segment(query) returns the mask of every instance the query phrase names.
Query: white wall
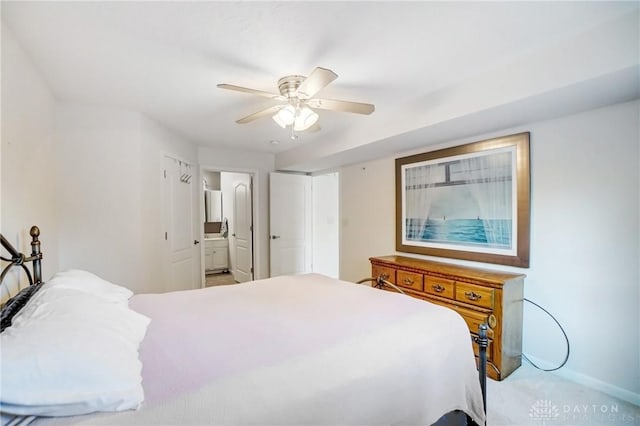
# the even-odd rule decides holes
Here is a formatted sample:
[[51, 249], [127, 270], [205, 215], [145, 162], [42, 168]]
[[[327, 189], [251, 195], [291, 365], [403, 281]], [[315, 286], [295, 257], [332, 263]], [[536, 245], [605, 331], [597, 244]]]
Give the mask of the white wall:
[[[500, 135], [531, 131], [531, 176], [532, 180], [531, 213], [531, 268], [522, 269], [434, 258], [443, 261], [526, 273], [525, 296], [547, 308], [564, 327], [571, 341], [571, 356], [567, 365], [557, 373], [630, 401], [640, 404], [640, 222], [640, 102], [634, 101], [560, 118], [463, 140], [450, 141], [446, 147]], [[379, 160], [344, 168], [341, 172], [341, 278], [354, 281], [370, 274], [369, 257], [395, 253], [395, 158], [414, 153], [410, 152]], [[548, 368], [562, 361], [565, 349], [562, 335], [553, 322], [525, 303], [524, 332], [524, 352]]]
[[198, 154], [199, 163], [205, 169], [238, 172], [254, 173], [253, 191], [254, 209], [254, 236], [256, 243], [254, 247], [254, 259], [255, 279], [269, 278], [269, 214], [268, 173], [274, 171], [274, 155], [268, 153], [244, 151], [222, 148], [198, 147]]
[[[148, 292], [163, 288], [161, 269], [156, 267], [161, 261], [161, 246], [164, 242], [162, 228], [162, 154], [166, 152], [197, 164], [197, 151], [194, 145], [137, 112], [58, 102], [9, 29], [2, 24], [2, 196], [0, 205], [3, 235], [21, 250], [30, 251], [28, 231], [33, 223], [40, 227], [44, 253], [43, 272], [45, 280], [59, 270], [69, 268], [84, 268], [139, 292]], [[194, 224], [200, 230], [199, 215]]]
[[56, 122], [57, 148], [55, 160], [59, 166], [56, 191], [59, 201], [60, 235], [60, 269], [74, 268], [85, 269], [115, 283], [138, 290], [143, 276], [141, 244], [142, 232], [141, 226], [142, 213], [141, 209], [142, 163], [140, 116], [133, 112], [71, 104], [59, 104], [56, 110]]
[[[60, 235], [60, 269], [77, 268], [89, 270], [108, 280], [125, 286], [138, 293], [160, 291], [166, 287], [161, 266], [164, 247], [162, 212], [162, 155], [166, 152], [196, 164], [195, 146], [183, 140], [136, 112], [60, 102], [56, 108], [57, 140], [56, 162], [59, 166], [56, 192], [59, 201]], [[194, 233], [199, 230], [199, 214], [196, 220], [194, 213]]]
[[[56, 164], [52, 160], [55, 150], [53, 134], [55, 101], [45, 82], [20, 47], [11, 31], [2, 24], [1, 113], [1, 194], [0, 203], [1, 233], [18, 249], [27, 253], [31, 253], [29, 230], [32, 225], [38, 225], [41, 230], [43, 256], [43, 278], [46, 279], [58, 270], [58, 231], [57, 198], [55, 194], [55, 174]], [[26, 283], [26, 278], [21, 273], [21, 280]], [[17, 286], [11, 285], [13, 291]]]
[[343, 168], [340, 173], [340, 279], [356, 282], [371, 275], [370, 257], [394, 253], [395, 247], [395, 178], [394, 161], [392, 157], [384, 159]]

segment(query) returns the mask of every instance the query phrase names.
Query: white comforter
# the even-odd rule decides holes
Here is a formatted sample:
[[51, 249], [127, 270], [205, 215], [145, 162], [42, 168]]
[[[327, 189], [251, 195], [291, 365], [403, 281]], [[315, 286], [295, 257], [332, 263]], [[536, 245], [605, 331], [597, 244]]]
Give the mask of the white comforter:
[[484, 422], [481, 393], [467, 326], [459, 315], [451, 310], [409, 297], [335, 280], [315, 274], [274, 278], [236, 285], [162, 294], [136, 295], [129, 301], [132, 308], [152, 319], [140, 351], [143, 368], [144, 405], [140, 410], [56, 419], [38, 419], [37, 423], [121, 425], [387, 425], [391, 424], [430, 425], [450, 411], [463, 410], [479, 424]]

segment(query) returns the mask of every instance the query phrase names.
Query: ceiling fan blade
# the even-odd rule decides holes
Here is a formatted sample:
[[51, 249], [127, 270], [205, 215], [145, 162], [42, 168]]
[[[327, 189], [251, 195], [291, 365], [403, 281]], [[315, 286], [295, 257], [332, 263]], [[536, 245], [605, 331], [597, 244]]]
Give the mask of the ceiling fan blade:
[[236, 123], [241, 124], [245, 124], [255, 120], [263, 117], [272, 115], [286, 105], [275, 105], [262, 110], [242, 118], [236, 121]]
[[304, 97], [309, 98], [313, 97], [317, 93], [338, 77], [334, 72], [326, 68], [316, 67], [311, 73], [300, 85], [297, 89], [298, 94]]
[[375, 106], [372, 104], [363, 103], [348, 101], [315, 98], [306, 101], [307, 105], [314, 108], [329, 110], [362, 114], [370, 114], [375, 111]]
[[218, 89], [219, 88], [247, 93], [260, 96], [278, 100], [287, 100], [284, 96], [273, 93], [268, 92], [234, 85], [226, 84], [217, 84]]

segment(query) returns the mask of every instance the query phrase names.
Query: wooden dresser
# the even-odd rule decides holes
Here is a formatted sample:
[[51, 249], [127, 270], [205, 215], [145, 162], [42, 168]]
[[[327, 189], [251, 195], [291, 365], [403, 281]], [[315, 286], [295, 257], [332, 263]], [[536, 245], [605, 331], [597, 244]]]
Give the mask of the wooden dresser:
[[[372, 277], [382, 277], [386, 280], [402, 288], [406, 294], [454, 309], [463, 317], [469, 328], [473, 339], [477, 334], [479, 325], [485, 321], [488, 326], [489, 347], [487, 351], [488, 365], [487, 370], [489, 377], [498, 380], [504, 379], [521, 365], [522, 343], [523, 287], [525, 275], [508, 273], [455, 265], [400, 256], [371, 257]], [[387, 285], [384, 290], [397, 291]], [[474, 352], [478, 354], [478, 347], [474, 342]]]

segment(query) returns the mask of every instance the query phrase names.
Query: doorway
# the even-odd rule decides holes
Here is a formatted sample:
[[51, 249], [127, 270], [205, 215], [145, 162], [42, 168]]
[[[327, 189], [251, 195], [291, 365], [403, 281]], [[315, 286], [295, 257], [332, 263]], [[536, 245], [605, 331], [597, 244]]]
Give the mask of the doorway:
[[253, 228], [253, 177], [251, 173], [202, 169], [202, 199], [203, 236], [202, 255], [203, 261], [202, 286], [225, 285], [249, 281], [254, 279], [253, 254], [254, 249]]

